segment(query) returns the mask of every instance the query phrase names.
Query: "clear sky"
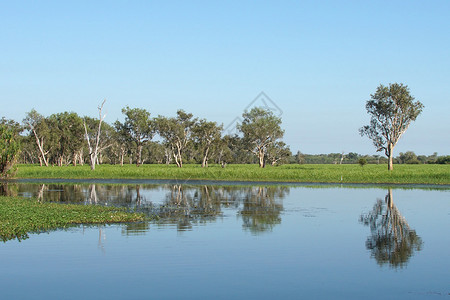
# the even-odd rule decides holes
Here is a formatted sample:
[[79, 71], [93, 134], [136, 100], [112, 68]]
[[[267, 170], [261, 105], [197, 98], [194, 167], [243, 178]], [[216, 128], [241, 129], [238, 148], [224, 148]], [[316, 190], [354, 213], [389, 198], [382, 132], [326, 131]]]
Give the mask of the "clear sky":
[[376, 154], [370, 139], [359, 136], [358, 129], [370, 121], [364, 105], [379, 84], [398, 82], [408, 85], [413, 96], [425, 105], [425, 109], [398, 143], [394, 154], [410, 150], [418, 154], [450, 154], [450, 1], [390, 1], [0, 1], [0, 116], [19, 121], [33, 108], [45, 116], [64, 111], [74, 111], [81, 115], [97, 116], [97, 105], [106, 98], [107, 122], [124, 119], [120, 109], [126, 106], [144, 108], [154, 115], [174, 116], [177, 109], [183, 109], [197, 116], [228, 125], [263, 91], [279, 108], [285, 131], [285, 141], [295, 153], [298, 149], [304, 153], [357, 152], [363, 154]]

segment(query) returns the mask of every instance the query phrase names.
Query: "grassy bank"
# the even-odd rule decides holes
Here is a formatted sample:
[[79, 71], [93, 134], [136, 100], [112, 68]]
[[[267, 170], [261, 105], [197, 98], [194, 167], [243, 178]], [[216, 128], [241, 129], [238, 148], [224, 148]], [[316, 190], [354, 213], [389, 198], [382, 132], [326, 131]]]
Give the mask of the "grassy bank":
[[24, 239], [28, 237], [28, 233], [36, 232], [40, 232], [62, 228], [77, 224], [101, 224], [144, 221], [144, 214], [130, 213], [121, 208], [105, 207], [89, 205], [71, 205], [51, 203], [41, 203], [34, 199], [27, 199], [15, 197], [8, 197], [0, 196], [0, 239], [4, 241], [15, 239]]
[[386, 165], [367, 165], [363, 167], [356, 165], [286, 165], [275, 167], [269, 166], [263, 169], [255, 165], [229, 165], [225, 168], [215, 165], [202, 169], [200, 165], [186, 165], [182, 168], [178, 168], [174, 165], [145, 165], [138, 167], [134, 165], [103, 165], [97, 166], [95, 171], [91, 171], [89, 166], [43, 167], [32, 165], [19, 165], [17, 178], [54, 178], [77, 179], [164, 179], [191, 180], [255, 181], [302, 182], [347, 183], [382, 183], [405, 184], [450, 184], [450, 165], [395, 165], [393, 171], [389, 172]]

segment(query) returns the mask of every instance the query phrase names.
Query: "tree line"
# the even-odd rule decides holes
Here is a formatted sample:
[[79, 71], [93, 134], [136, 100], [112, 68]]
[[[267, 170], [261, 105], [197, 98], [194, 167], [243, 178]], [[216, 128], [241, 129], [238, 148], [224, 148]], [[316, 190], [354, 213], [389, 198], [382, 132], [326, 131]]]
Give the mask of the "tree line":
[[[289, 163], [304, 164], [358, 164], [361, 159], [363, 159], [369, 164], [388, 164], [388, 158], [378, 155], [366, 155], [353, 152], [346, 153], [342, 152], [340, 153], [318, 154], [304, 154], [299, 151], [290, 158]], [[438, 156], [437, 151], [431, 155], [417, 155], [412, 151], [407, 151], [405, 152], [400, 152], [398, 156], [393, 157], [393, 163], [398, 164], [450, 164], [450, 156]]]
[[284, 131], [281, 127], [281, 118], [276, 116], [269, 110], [257, 107], [243, 113], [241, 123], [237, 125], [238, 135], [223, 135], [223, 126], [215, 122], [197, 118], [192, 114], [179, 109], [175, 117], [156, 116], [152, 117], [146, 109], [125, 107], [121, 110], [125, 118], [124, 122], [117, 121], [111, 124], [104, 122], [105, 116], [103, 112], [104, 100], [98, 107], [99, 118], [83, 117], [74, 112], [57, 113], [46, 117], [32, 109], [21, 123], [3, 118], [0, 123], [0, 174], [6, 174], [16, 162], [39, 164], [43, 166], [55, 165], [59, 166], [90, 163], [91, 169], [101, 163], [114, 164], [134, 163], [139, 166], [145, 163], [169, 164], [174, 163], [181, 168], [184, 163], [198, 163], [205, 167], [211, 161], [225, 167], [227, 163], [258, 163], [262, 169], [267, 163], [274, 165], [286, 163], [375, 163], [387, 163], [389, 171], [393, 169], [393, 163], [449, 163], [448, 157], [433, 157], [417, 156], [412, 152], [401, 153], [398, 158], [394, 158], [393, 151], [400, 138], [425, 107], [411, 95], [406, 85], [395, 83], [387, 86], [380, 85], [376, 91], [366, 103], [366, 110], [371, 117], [370, 124], [360, 128], [360, 134], [371, 139], [378, 152], [384, 152], [387, 159], [378, 155], [362, 157], [355, 153], [341, 154], [314, 155], [292, 154], [288, 146], [283, 141]]
[[[116, 121], [111, 124], [104, 121], [103, 102], [98, 108], [99, 118], [83, 117], [74, 112], [57, 113], [46, 117], [34, 109], [27, 113], [22, 123], [2, 118], [1, 123], [2, 128], [9, 133], [9, 141], [15, 141], [16, 148], [9, 147], [12, 152], [17, 151], [19, 143], [21, 152], [14, 160], [23, 163], [39, 164], [43, 166], [81, 165], [89, 163], [93, 170], [97, 164], [135, 164], [139, 166], [145, 163], [174, 164], [181, 168], [184, 163], [198, 163], [205, 167], [211, 162], [220, 164], [224, 167], [229, 163], [259, 163], [260, 167], [265, 167], [266, 163], [273, 165], [288, 162], [291, 155], [289, 148], [282, 140], [285, 131], [281, 127], [281, 118], [277, 117], [270, 111], [256, 107], [243, 114], [243, 122], [238, 125], [239, 135], [223, 135], [223, 126], [215, 122], [197, 118], [192, 114], [179, 109], [175, 117], [157, 116], [152, 118], [147, 109], [123, 107], [124, 122]], [[7, 138], [2, 136], [2, 141], [7, 141]]]

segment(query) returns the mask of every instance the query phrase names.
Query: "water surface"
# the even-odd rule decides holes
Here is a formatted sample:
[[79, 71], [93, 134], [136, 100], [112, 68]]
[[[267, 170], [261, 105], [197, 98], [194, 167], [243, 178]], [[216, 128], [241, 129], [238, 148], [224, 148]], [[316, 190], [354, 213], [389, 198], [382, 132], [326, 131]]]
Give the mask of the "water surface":
[[40, 234], [31, 234], [29, 238], [20, 242], [13, 240], [0, 244], [0, 286], [3, 299], [199, 299], [295, 299], [304, 298], [341, 299], [382, 298], [409, 299], [448, 298], [450, 291], [450, 258], [449, 254], [450, 194], [449, 189], [415, 189], [361, 188], [324, 185], [258, 186], [246, 183], [240, 186], [215, 184], [180, 184], [176, 182], [157, 183], [148, 184], [140, 182], [125, 185], [105, 182], [88, 184], [50, 183], [10, 183], [2, 188], [4, 193], [37, 198], [41, 201], [123, 206], [161, 216], [160, 220], [153, 222], [90, 227], [82, 226]]

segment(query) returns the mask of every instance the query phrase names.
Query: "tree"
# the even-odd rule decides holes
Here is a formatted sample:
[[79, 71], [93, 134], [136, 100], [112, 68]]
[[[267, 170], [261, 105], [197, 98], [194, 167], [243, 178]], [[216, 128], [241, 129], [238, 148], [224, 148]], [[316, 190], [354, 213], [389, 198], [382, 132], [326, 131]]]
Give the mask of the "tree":
[[265, 158], [269, 147], [283, 137], [284, 133], [280, 126], [281, 124], [281, 119], [275, 116], [271, 111], [259, 107], [255, 107], [249, 112], [245, 112], [243, 115], [243, 119], [242, 124], [238, 124], [238, 129], [244, 134], [244, 141], [248, 147], [248, 149], [258, 157], [259, 165], [261, 168], [265, 167]]
[[188, 145], [191, 139], [192, 130], [197, 120], [195, 117], [193, 120], [193, 115], [191, 113], [187, 113], [182, 110], [177, 110], [177, 118], [170, 118], [159, 116], [155, 120], [158, 133], [164, 140], [165, 143], [170, 149], [176, 162], [177, 166], [181, 168], [183, 164], [183, 160], [182, 156]]
[[46, 142], [48, 148], [50, 141], [50, 130], [47, 123], [46, 119], [33, 108], [31, 111], [27, 113], [26, 117], [23, 121], [26, 127], [30, 132], [30, 136], [34, 136], [38, 150], [38, 155], [41, 167], [43, 164], [48, 167], [48, 159], [47, 155], [48, 155], [51, 149], [46, 149]]
[[400, 138], [408, 128], [411, 122], [416, 120], [417, 116], [421, 113], [424, 106], [419, 101], [415, 101], [414, 97], [410, 95], [409, 89], [406, 85], [395, 83], [388, 86], [380, 85], [376, 91], [366, 103], [366, 110], [371, 116], [370, 124], [359, 129], [360, 134], [368, 136], [373, 142], [378, 151], [384, 151], [388, 159], [388, 170], [393, 170], [393, 150]]
[[202, 167], [208, 167], [208, 160], [210, 155], [210, 151], [213, 144], [217, 144], [221, 137], [221, 132], [224, 127], [217, 125], [217, 122], [209, 122], [204, 119], [202, 119], [193, 126], [193, 138], [195, 143], [202, 155]]
[[[102, 123], [107, 114], [102, 115], [102, 111], [104, 104], [106, 100], [105, 99], [99, 107], [98, 105], [99, 117], [99, 121], [89, 118], [85, 118], [83, 122], [84, 127], [85, 131], [85, 137], [88, 145], [91, 170], [95, 170], [95, 166], [98, 161], [98, 155], [106, 146], [101, 147], [100, 140], [102, 125]], [[91, 126], [88, 134], [88, 130], [87, 121]], [[97, 131], [93, 131], [93, 127], [97, 127]]]
[[48, 127], [51, 128], [51, 140], [52, 148], [50, 152], [53, 160], [59, 166], [72, 163], [76, 166], [78, 154], [79, 154], [83, 147], [83, 138], [84, 134], [83, 121], [75, 112], [64, 112], [62, 113], [54, 114], [47, 118]]
[[269, 146], [267, 149], [267, 157], [269, 161], [270, 161], [272, 166], [274, 166], [278, 164], [286, 163], [292, 154], [289, 148], [285, 143], [281, 141], [277, 141]]
[[20, 145], [18, 141], [19, 127], [11, 126], [11, 124], [16, 123], [7, 122], [4, 118], [0, 123], [0, 178], [5, 178], [11, 175], [13, 169], [20, 152]]
[[400, 163], [405, 164], [419, 164], [420, 162], [417, 157], [417, 156], [414, 152], [410, 151], [408, 151], [404, 153], [400, 152], [399, 155], [399, 159]]
[[122, 109], [122, 113], [125, 114], [125, 123], [116, 122], [116, 129], [121, 132], [126, 136], [127, 140], [135, 144], [136, 148], [136, 165], [139, 166], [142, 164], [142, 150], [145, 145], [152, 139], [154, 132], [154, 127], [148, 111], [144, 109], [135, 108], [131, 108], [127, 107]]

